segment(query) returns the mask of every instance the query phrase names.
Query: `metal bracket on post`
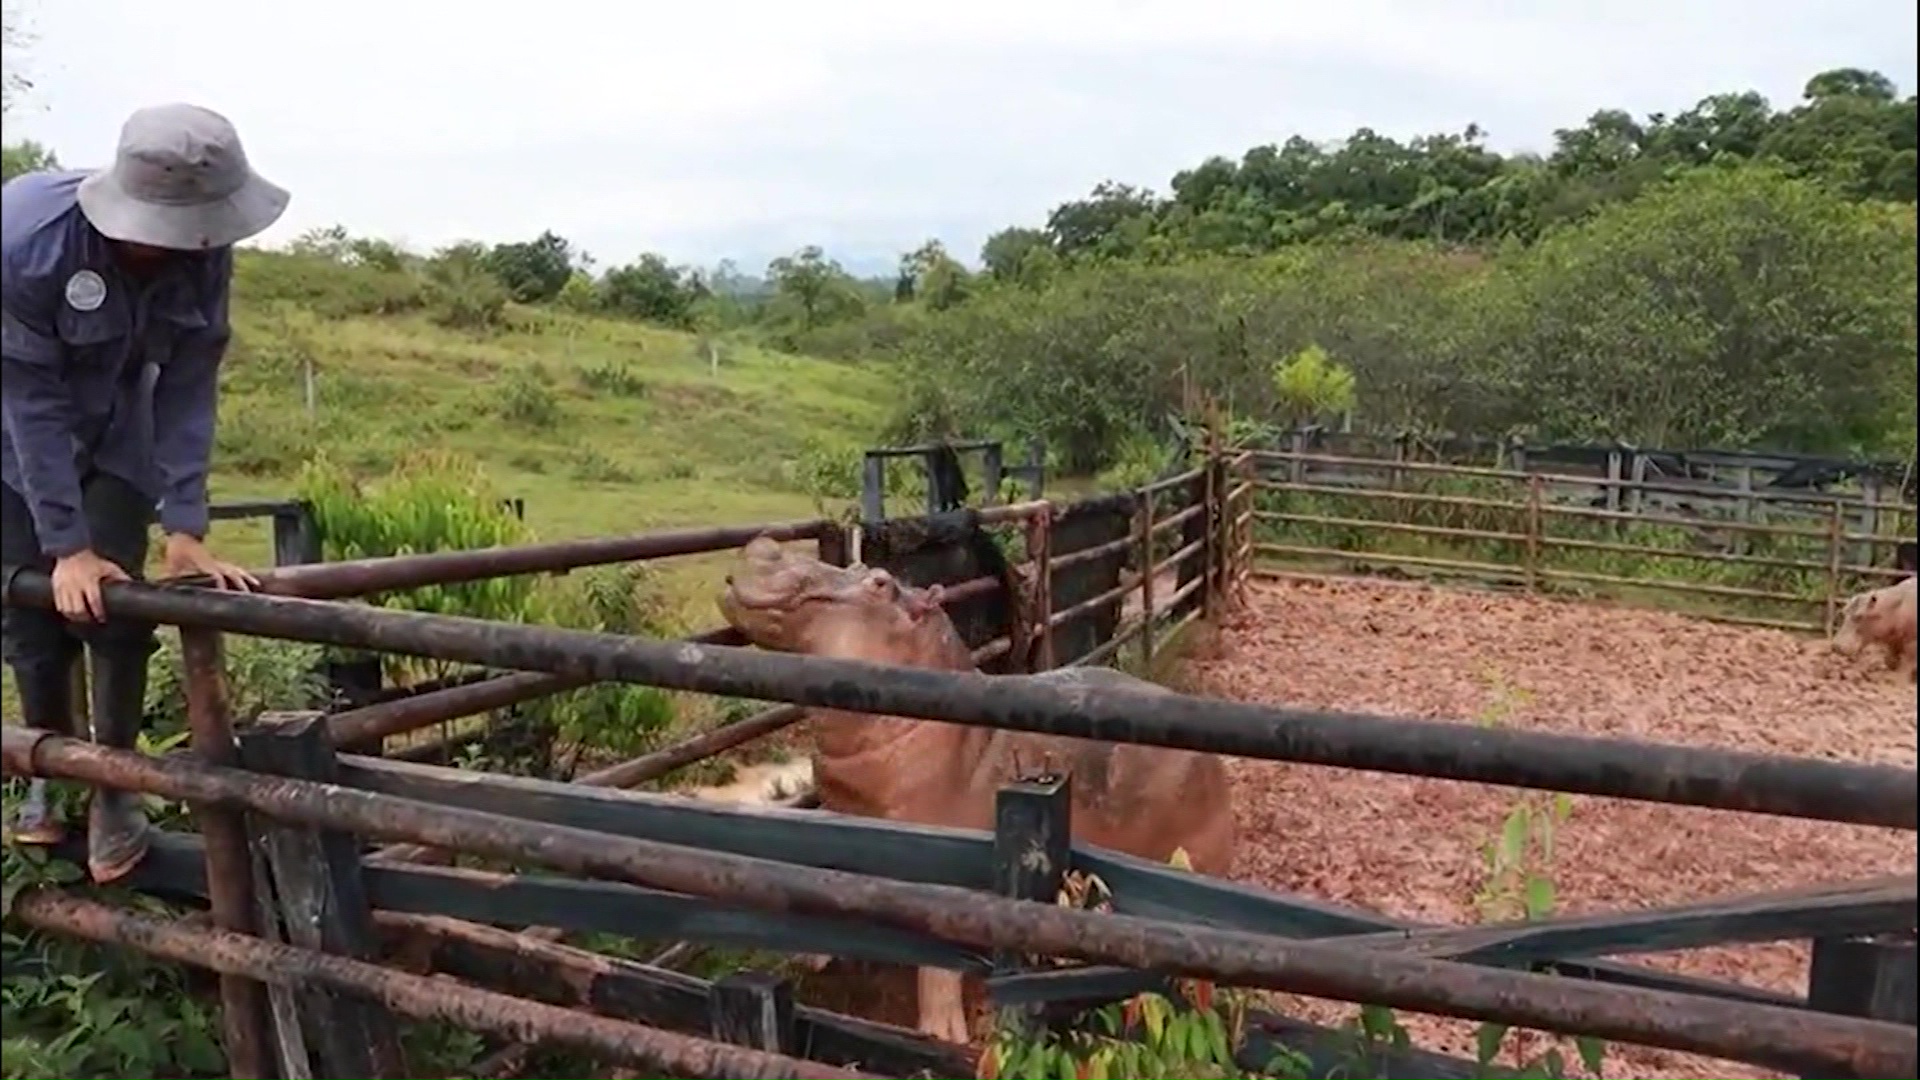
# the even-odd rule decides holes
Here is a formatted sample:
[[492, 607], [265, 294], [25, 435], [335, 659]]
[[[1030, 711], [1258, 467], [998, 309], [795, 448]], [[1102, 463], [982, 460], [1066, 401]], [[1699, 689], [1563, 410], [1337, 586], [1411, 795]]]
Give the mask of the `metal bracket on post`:
[[[996, 798], [993, 858], [994, 891], [1005, 897], [1052, 903], [1059, 897], [1071, 859], [1071, 778], [1063, 774], [1020, 779], [1001, 787]], [[1003, 951], [994, 954], [995, 971], [1009, 972], [1025, 965], [1025, 958], [1016, 953]], [[1039, 1014], [1038, 1008], [1022, 1008], [1013, 1019], [1016, 1024], [1031, 1024]]]
[[1808, 1007], [1818, 1011], [1916, 1026], [1917, 979], [1916, 974], [1916, 942], [1913, 933], [1870, 937], [1814, 939], [1809, 971]]

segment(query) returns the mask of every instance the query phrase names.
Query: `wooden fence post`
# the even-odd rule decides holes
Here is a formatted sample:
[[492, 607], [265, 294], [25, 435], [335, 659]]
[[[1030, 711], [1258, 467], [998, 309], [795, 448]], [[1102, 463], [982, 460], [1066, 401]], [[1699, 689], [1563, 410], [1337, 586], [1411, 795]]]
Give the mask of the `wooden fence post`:
[[[1756, 506], [1754, 495], [1754, 468], [1750, 465], [1743, 465], [1736, 472], [1737, 498], [1737, 522], [1749, 526], [1755, 524]], [[1733, 538], [1732, 553], [1745, 556], [1751, 549], [1753, 533], [1746, 529], [1737, 530]]]
[[[252, 862], [243, 814], [200, 804], [189, 804], [204, 841], [208, 898], [215, 927], [243, 934], [254, 934], [258, 924]], [[226, 693], [222, 640], [220, 632], [182, 627], [181, 638], [191, 750], [197, 757], [210, 765], [235, 766], [238, 759]], [[266, 996], [262, 984], [236, 975], [221, 975], [219, 981], [222, 1006], [223, 1040], [230, 1075], [237, 1080], [275, 1077], [274, 1054], [269, 1046]]]
[[1530, 594], [1539, 590], [1539, 567], [1543, 522], [1543, 480], [1537, 473], [1528, 477], [1528, 493], [1526, 522], [1525, 579], [1526, 589]]
[[[993, 856], [993, 881], [995, 891], [1006, 897], [1052, 903], [1059, 897], [1071, 859], [1071, 778], [1067, 774], [1026, 777], [1000, 787], [996, 799]], [[995, 971], [1006, 973], [1025, 965], [1026, 959], [1017, 953], [1002, 951], [994, 956]], [[1010, 1019], [1014, 1024], [1031, 1024], [1040, 1013], [1041, 1006], [1018, 1009]]]
[[1628, 512], [1637, 517], [1643, 515], [1645, 489], [1650, 462], [1649, 456], [1637, 450], [1633, 454], [1631, 469], [1631, 485], [1629, 489]]
[[1151, 677], [1154, 659], [1154, 518], [1154, 501], [1157, 494], [1151, 490], [1143, 490], [1140, 500], [1140, 582], [1142, 602], [1142, 623], [1140, 631], [1140, 652], [1143, 668], [1142, 677]]
[[1880, 566], [1878, 551], [1881, 545], [1876, 542], [1881, 535], [1884, 526], [1882, 510], [1879, 505], [1883, 497], [1882, 483], [1878, 473], [1869, 471], [1862, 479], [1862, 532], [1873, 538], [1863, 543], [1857, 564], [1864, 566]]
[[[1029, 671], [1045, 671], [1054, 668], [1052, 613], [1052, 583], [1053, 573], [1051, 553], [1052, 505], [1046, 504], [1027, 519], [1025, 532], [1027, 553], [1033, 569], [1034, 581], [1030, 606], [1033, 610], [1023, 614], [1031, 617], [1035, 625], [1032, 634], [1037, 635], [1028, 654]], [[1015, 617], [1022, 617], [1022, 613], [1016, 612]]]
[[[259, 823], [273, 890], [289, 941], [295, 946], [370, 962], [379, 961], [379, 939], [372, 922], [357, 840], [351, 833]], [[375, 1004], [316, 989], [299, 993], [311, 1044], [319, 1052], [318, 1076], [402, 1078], [410, 1075], [391, 1016]], [[337, 760], [327, 734], [326, 716], [318, 712], [266, 713], [240, 734], [240, 763], [252, 771], [321, 783], [337, 783]]]
[[1202, 487], [1202, 517], [1206, 524], [1205, 541], [1202, 550], [1201, 619], [1211, 622], [1219, 611], [1224, 552], [1222, 523], [1224, 519], [1222, 507], [1224, 492], [1218, 482], [1217, 472], [1220, 456], [1214, 430], [1210, 427], [1207, 434]]
[[[1621, 509], [1621, 482], [1623, 478], [1623, 465], [1621, 452], [1617, 447], [1608, 451], [1606, 480], [1604, 488], [1605, 509], [1610, 513], [1619, 513]], [[1621, 523], [1617, 517], [1611, 520], [1611, 528], [1616, 534], [1620, 531]]]
[[1828, 561], [1824, 621], [1825, 631], [1829, 636], [1833, 635], [1840, 601], [1840, 578], [1843, 561], [1845, 513], [1843, 503], [1837, 497], [1831, 504], [1828, 533]]
[[1912, 934], [1854, 938], [1815, 938], [1809, 970], [1808, 1006], [1819, 1011], [1912, 1025], [1916, 1025], [1916, 944]]
[[794, 1001], [790, 981], [771, 973], [756, 971], [737, 971], [714, 981], [709, 990], [710, 1030], [715, 1039], [733, 1044], [779, 1054], [793, 1054], [797, 1043]]

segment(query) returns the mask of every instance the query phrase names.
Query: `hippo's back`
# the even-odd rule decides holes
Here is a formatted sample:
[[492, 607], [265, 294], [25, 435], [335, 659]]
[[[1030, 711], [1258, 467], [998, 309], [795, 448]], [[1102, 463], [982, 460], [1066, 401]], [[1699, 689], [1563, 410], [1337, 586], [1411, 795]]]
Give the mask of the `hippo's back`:
[[[988, 754], [988, 772], [1004, 783], [1009, 768], [1029, 769], [1048, 756], [1070, 768], [1076, 838], [1148, 859], [1166, 860], [1175, 848], [1184, 848], [1198, 871], [1222, 875], [1230, 869], [1233, 825], [1225, 765], [1217, 755], [1157, 746], [1042, 735], [1002, 730]], [[1022, 678], [1068, 689], [1070, 706], [1080, 694], [1120, 691], [1152, 696], [1173, 696], [1168, 688], [1111, 668], [1088, 666], [1056, 669]]]

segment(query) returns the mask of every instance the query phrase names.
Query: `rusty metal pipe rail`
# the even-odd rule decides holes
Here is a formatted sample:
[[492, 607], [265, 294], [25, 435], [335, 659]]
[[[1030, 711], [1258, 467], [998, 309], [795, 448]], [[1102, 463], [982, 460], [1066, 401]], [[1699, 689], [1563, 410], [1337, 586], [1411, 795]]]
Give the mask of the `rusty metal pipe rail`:
[[665, 531], [622, 537], [581, 539], [540, 544], [427, 553], [279, 567], [260, 575], [262, 593], [317, 599], [335, 599], [436, 585], [448, 585], [498, 577], [534, 573], [557, 573], [590, 566], [653, 559], [739, 548], [764, 533], [780, 540], [816, 539], [831, 525], [826, 520], [816, 520]]
[[698, 1038], [487, 991], [454, 980], [415, 975], [358, 960], [269, 942], [247, 935], [193, 926], [53, 890], [39, 890], [20, 896], [11, 915], [36, 928], [101, 943], [124, 945], [166, 960], [301, 990], [317, 986], [377, 1002], [399, 1014], [444, 1022], [522, 1042], [553, 1042], [616, 1063], [698, 1077], [819, 1078], [837, 1080], [871, 1075], [820, 1063]]
[[[615, 635], [226, 591], [116, 581], [102, 590], [109, 615], [117, 617], [684, 690], [845, 710], [1402, 774], [1915, 830], [1920, 811], [1915, 770], [1455, 723], [1294, 709], [1112, 689], [1061, 688], [1019, 677], [949, 672], [691, 643], [652, 641]], [[6, 603], [50, 608], [53, 594], [48, 574], [14, 568], [4, 574]]]
[[10, 725], [0, 730], [0, 760], [7, 774], [65, 778], [251, 812], [292, 824], [349, 831], [375, 839], [405, 841], [732, 902], [762, 910], [848, 917], [908, 929], [984, 950], [1020, 950], [1212, 979], [1233, 984], [1630, 1042], [1744, 1061], [1805, 1075], [1883, 1077], [1910, 1076], [1916, 1065], [1915, 1031], [1911, 1026], [1834, 1015], [1357, 950], [1332, 942], [1300, 942], [1263, 935], [1008, 899], [957, 887], [902, 882], [679, 846], [204, 764], [188, 758], [156, 758]]
[[[328, 719], [329, 739], [337, 746], [350, 746], [371, 740], [409, 732], [438, 723], [471, 716], [590, 686], [596, 679], [560, 676], [536, 672], [520, 672], [493, 676], [408, 697], [372, 704], [334, 714]], [[942, 606], [949, 606], [1003, 587], [998, 578], [983, 576], [943, 589]], [[730, 627], [720, 627], [684, 639], [705, 644], [746, 645], [743, 635]]]
[[[592, 685], [597, 680], [532, 672], [516, 672], [334, 713], [328, 719], [328, 737], [335, 746], [351, 746], [375, 739], [414, 731], [434, 724], [481, 714]], [[689, 640], [707, 644], [744, 645], [744, 637], [728, 626], [693, 635]]]

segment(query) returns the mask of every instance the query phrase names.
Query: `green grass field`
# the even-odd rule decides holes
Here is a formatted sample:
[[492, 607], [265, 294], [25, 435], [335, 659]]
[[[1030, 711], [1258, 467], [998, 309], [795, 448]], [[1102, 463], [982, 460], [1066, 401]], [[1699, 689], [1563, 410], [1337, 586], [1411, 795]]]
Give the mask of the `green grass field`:
[[[709, 524], [731, 524], [812, 516], [820, 505], [795, 467], [810, 447], [826, 446], [852, 460], [883, 422], [889, 405], [887, 371], [722, 344], [716, 369], [694, 337], [626, 322], [528, 311], [516, 313], [510, 330], [480, 336], [447, 331], [419, 318], [360, 318], [305, 324], [270, 314], [239, 320], [236, 349], [229, 363], [212, 491], [216, 500], [290, 495], [300, 464], [317, 451], [347, 464], [358, 473], [376, 475], [409, 451], [432, 448], [456, 451], [479, 460], [502, 494], [524, 498], [528, 525], [543, 540]], [[221, 547], [253, 565], [271, 562], [265, 524], [223, 523], [216, 537]], [[311, 419], [304, 404], [301, 352], [313, 356], [317, 394]]]

